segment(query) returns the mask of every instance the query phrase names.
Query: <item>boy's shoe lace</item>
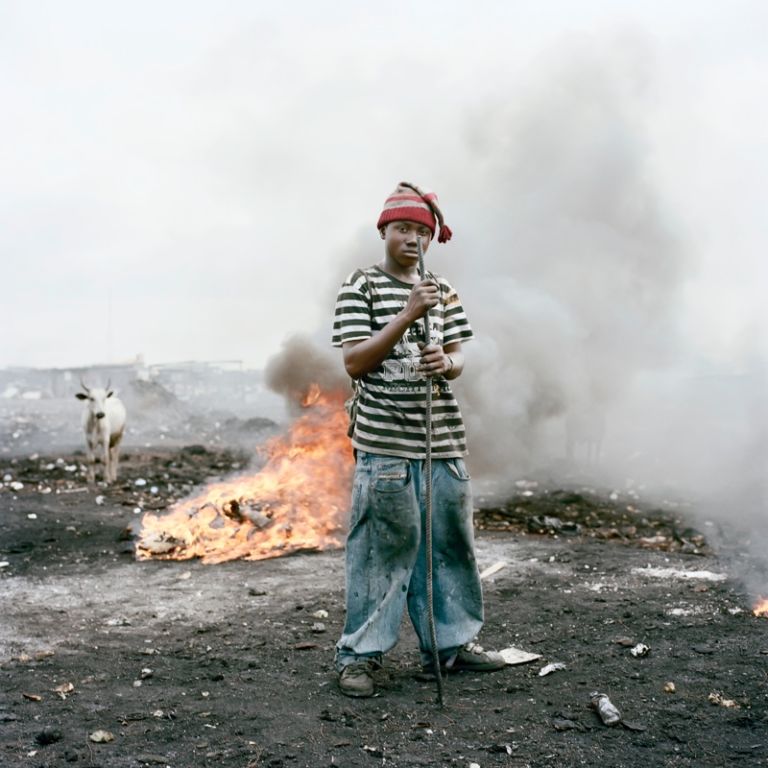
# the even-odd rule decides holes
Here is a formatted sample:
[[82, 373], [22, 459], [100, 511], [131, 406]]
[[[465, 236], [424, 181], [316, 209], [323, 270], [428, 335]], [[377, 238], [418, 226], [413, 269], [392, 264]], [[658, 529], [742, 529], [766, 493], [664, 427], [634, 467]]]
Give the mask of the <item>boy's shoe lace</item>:
[[339, 674], [338, 683], [340, 691], [345, 695], [352, 697], [368, 697], [373, 696], [375, 689], [371, 663], [367, 661], [354, 662], [344, 667]]

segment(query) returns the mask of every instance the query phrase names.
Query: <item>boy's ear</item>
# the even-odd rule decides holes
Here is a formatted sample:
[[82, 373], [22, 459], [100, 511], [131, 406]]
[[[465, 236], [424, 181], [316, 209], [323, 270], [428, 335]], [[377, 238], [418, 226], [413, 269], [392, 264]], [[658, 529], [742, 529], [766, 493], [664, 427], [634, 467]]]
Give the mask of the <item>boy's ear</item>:
[[380, 230], [380, 235], [382, 239], [385, 239], [385, 232], [386, 228], [384, 227], [383, 226]]

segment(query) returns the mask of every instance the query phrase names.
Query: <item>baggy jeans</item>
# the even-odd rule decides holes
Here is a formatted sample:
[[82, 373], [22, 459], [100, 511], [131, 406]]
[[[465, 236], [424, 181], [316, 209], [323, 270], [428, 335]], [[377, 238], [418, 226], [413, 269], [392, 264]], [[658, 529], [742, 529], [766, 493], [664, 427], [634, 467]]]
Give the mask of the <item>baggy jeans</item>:
[[[358, 451], [353, 485], [350, 524], [346, 545], [346, 624], [336, 647], [336, 670], [356, 661], [369, 660], [380, 663], [382, 655], [396, 645], [403, 613], [406, 605], [420, 644], [422, 663], [431, 665], [432, 657], [427, 604], [425, 529], [425, 486], [424, 461], [372, 454]], [[482, 591], [475, 556], [470, 481], [463, 459], [432, 460], [433, 602], [437, 642], [441, 661], [449, 659], [458, 648], [475, 638], [483, 623]]]

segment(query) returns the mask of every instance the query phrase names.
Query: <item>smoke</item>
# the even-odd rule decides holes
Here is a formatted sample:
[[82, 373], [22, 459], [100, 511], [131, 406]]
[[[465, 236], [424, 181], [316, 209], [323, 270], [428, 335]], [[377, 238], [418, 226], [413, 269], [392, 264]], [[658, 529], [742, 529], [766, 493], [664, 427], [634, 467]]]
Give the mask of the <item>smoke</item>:
[[302, 403], [308, 396], [313, 385], [318, 386], [324, 392], [345, 392], [349, 390], [349, 378], [340, 364], [338, 352], [328, 346], [323, 346], [308, 336], [296, 335], [284, 341], [281, 351], [270, 359], [265, 371], [265, 380], [270, 389], [284, 397], [292, 414], [296, 415], [299, 411]]
[[[637, 41], [622, 39], [617, 45], [573, 45], [540, 62], [536, 72], [487, 103], [477, 104], [465, 123], [461, 145], [447, 167], [433, 168], [433, 178], [406, 177], [436, 190], [455, 239], [447, 246], [432, 245], [427, 256], [430, 268], [446, 276], [457, 287], [477, 337], [465, 347], [467, 366], [455, 385], [467, 425], [470, 450], [469, 465], [480, 486], [503, 493], [519, 478], [534, 476], [554, 484], [584, 482], [639, 489], [649, 497], [676, 494], [692, 498], [706, 514], [722, 520], [724, 499], [737, 503], [739, 519], [765, 515], [765, 426], [763, 377], [749, 374], [763, 365], [758, 354], [752, 369], [711, 370], [705, 366], [684, 322], [684, 297], [698, 261], [672, 206], [665, 198], [649, 120], [656, 92], [653, 56]], [[270, 363], [270, 378], [296, 393], [320, 375], [344, 381], [340, 354], [328, 347], [334, 294], [346, 272], [381, 259], [381, 244], [374, 232], [375, 216], [389, 189], [383, 189], [346, 253], [341, 255], [326, 299], [327, 328], [317, 334], [321, 341], [286, 347], [278, 362]]]
[[462, 251], [446, 259], [478, 337], [467, 349], [469, 364], [460, 384], [475, 474], [505, 485], [534, 470], [563, 471], [558, 462], [576, 452], [585, 453], [585, 442], [599, 442], [605, 450], [611, 411], [620, 411], [639, 374], [668, 365], [679, 352], [678, 310], [688, 259], [653, 181], [644, 109], [652, 91], [647, 56], [641, 48], [595, 51], [576, 47], [559, 55], [504, 104], [479, 110], [468, 126], [466, 140], [470, 165], [477, 169], [469, 198], [458, 203], [465, 216], [455, 229], [474, 231]]

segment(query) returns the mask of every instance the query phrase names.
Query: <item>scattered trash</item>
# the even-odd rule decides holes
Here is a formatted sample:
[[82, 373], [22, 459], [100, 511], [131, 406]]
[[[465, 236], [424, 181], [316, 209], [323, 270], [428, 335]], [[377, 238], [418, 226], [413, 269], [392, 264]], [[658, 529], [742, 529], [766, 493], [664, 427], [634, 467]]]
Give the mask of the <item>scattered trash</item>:
[[22, 697], [30, 701], [38, 702], [42, 701], [42, 696], [36, 694], [26, 693], [22, 692]]
[[323, 609], [319, 609], [311, 614], [313, 618], [321, 619], [325, 619], [329, 617], [328, 611]]
[[636, 642], [631, 638], [623, 636], [616, 639], [615, 643], [624, 647], [628, 647], [635, 646]]
[[32, 520], [36, 520], [37, 518], [37, 514], [33, 513], [29, 513], [27, 516], [28, 519]]
[[739, 704], [735, 700], [726, 698], [719, 692], [711, 692], [708, 697], [708, 701], [714, 705], [718, 705], [727, 708], [739, 708]]
[[484, 570], [480, 573], [480, 579], [483, 580], [488, 578], [496, 573], [502, 569], [507, 565], [506, 561], [499, 561]]
[[147, 481], [143, 478], [139, 478], [134, 481], [134, 485], [137, 486], [141, 487], [147, 485]]
[[528, 531], [532, 533], [544, 533], [570, 535], [578, 535], [581, 531], [581, 525], [574, 522], [564, 521], [557, 517], [542, 515], [538, 515], [529, 517], [527, 524]]
[[566, 668], [565, 663], [560, 662], [556, 662], [545, 665], [539, 672], [538, 675], [540, 677], [546, 676], [555, 672]]
[[101, 495], [97, 495], [94, 500], [96, 504], [100, 506], [104, 504], [106, 499], [105, 500], [105, 496]]
[[675, 693], [676, 691], [676, 687], [674, 682], [670, 681], [669, 681], [664, 684], [663, 689], [664, 693]]
[[614, 705], [606, 694], [595, 691], [590, 694], [591, 701], [591, 705], [597, 712], [603, 723], [608, 726], [612, 726], [621, 721], [621, 715], [619, 711]]
[[310, 628], [311, 632], [318, 634], [326, 632], [326, 627], [324, 623], [320, 622], [314, 622]]
[[10, 566], [10, 562], [6, 561], [0, 561], [0, 569], [9, 567]]
[[25, 485], [21, 482], [17, 481], [13, 481], [12, 483], [11, 481], [9, 486], [11, 490], [18, 491], [23, 490], [24, 486]]
[[61, 699], [66, 700], [68, 694], [74, 691], [74, 685], [70, 682], [59, 685], [52, 690], [58, 694]]
[[140, 675], [141, 679], [147, 679], [153, 676], [153, 670], [150, 668], [143, 668], [141, 671]]
[[629, 650], [633, 657], [640, 658], [647, 656], [650, 651], [650, 647], [643, 643], [639, 643]]
[[107, 743], [113, 741], [115, 737], [111, 732], [104, 730], [97, 730], [90, 734], [89, 737], [90, 741], [97, 743]]
[[508, 665], [517, 665], [531, 662], [540, 659], [541, 655], [528, 652], [522, 650], [514, 647], [510, 647], [500, 650], [500, 654]]

